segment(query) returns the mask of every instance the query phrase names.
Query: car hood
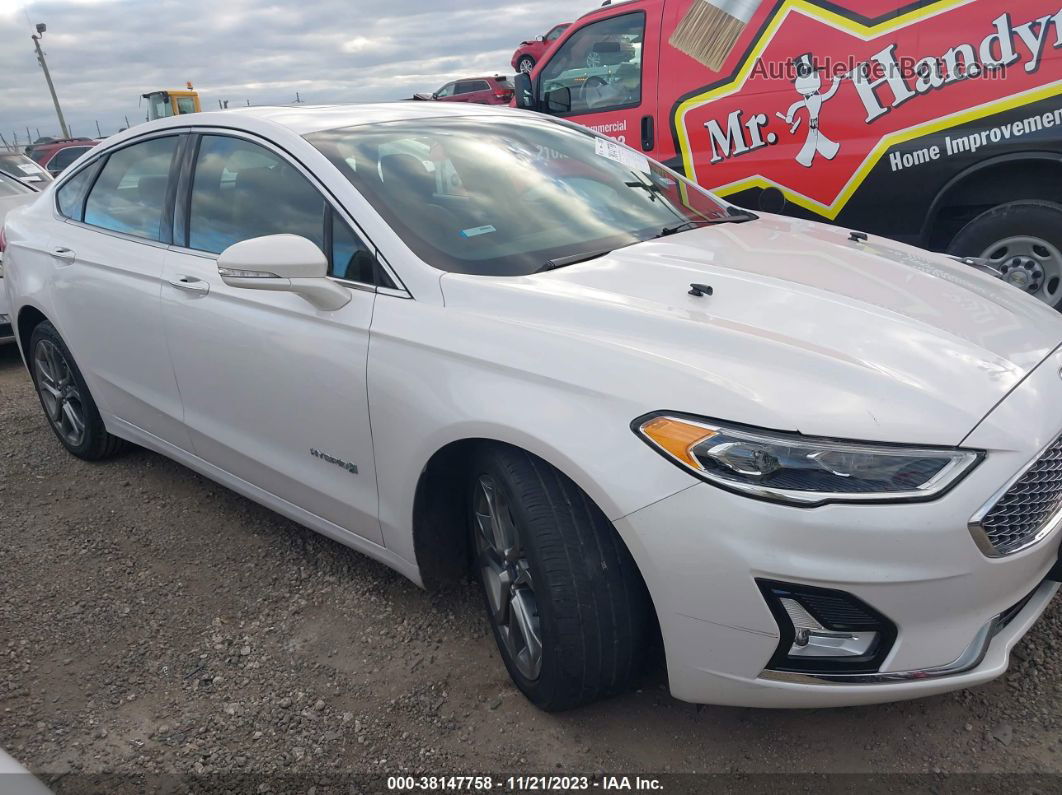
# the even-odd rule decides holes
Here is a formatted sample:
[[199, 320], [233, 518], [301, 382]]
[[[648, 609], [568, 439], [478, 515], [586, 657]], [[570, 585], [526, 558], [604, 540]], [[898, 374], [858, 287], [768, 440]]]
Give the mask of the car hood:
[[[982, 418], [1062, 342], [1062, 316], [1013, 287], [943, 256], [875, 237], [866, 242], [852, 241], [845, 229], [765, 215], [758, 221], [707, 227], [626, 248], [599, 259], [532, 276], [506, 279], [448, 275], [442, 281], [447, 306], [489, 316], [492, 322], [536, 327], [541, 336], [543, 372], [549, 374], [548, 357], [586, 357], [627, 371], [610, 375], [609, 390], [622, 390], [645, 410], [678, 410], [775, 429], [842, 438], [958, 445]], [[692, 282], [712, 286], [712, 296], [690, 296]], [[601, 373], [600, 366], [581, 369]]]

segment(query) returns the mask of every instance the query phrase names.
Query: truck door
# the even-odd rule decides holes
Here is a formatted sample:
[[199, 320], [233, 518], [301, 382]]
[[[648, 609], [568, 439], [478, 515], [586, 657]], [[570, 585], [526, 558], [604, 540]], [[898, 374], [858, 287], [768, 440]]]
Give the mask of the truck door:
[[537, 101], [544, 112], [569, 119], [645, 152], [653, 152], [660, 134], [667, 134], [666, 125], [662, 130], [657, 107], [660, 27], [663, 4], [652, 4], [648, 8], [624, 12], [621, 7], [609, 15], [597, 15], [573, 26], [541, 67], [536, 78]]

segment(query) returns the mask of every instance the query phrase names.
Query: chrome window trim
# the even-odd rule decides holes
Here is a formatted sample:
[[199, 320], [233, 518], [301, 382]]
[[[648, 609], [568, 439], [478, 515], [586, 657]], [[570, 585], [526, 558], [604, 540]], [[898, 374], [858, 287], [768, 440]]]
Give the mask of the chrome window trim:
[[[355, 290], [363, 292], [376, 293], [385, 291], [396, 292], [402, 297], [411, 298], [410, 294], [400, 291], [392, 291], [388, 288], [381, 288], [371, 284], [335, 277], [328, 274], [325, 278], [329, 280]], [[216, 263], [219, 255], [175, 245], [170, 245], [165, 247], [172, 252], [178, 254], [193, 256]]]
[[[962, 674], [975, 669], [984, 661], [993, 639], [1007, 626], [1002, 620], [1005, 612], [996, 616], [981, 629], [967, 648], [955, 661], [946, 665], [911, 671], [868, 674], [807, 674], [765, 670], [757, 677], [762, 680], [805, 685], [874, 685], [904, 683], [935, 679]], [[1031, 606], [1042, 611], [1060, 587], [1059, 583], [1044, 581], [1033, 593], [1021, 610], [1011, 618], [1009, 623], [1015, 623]]]
[[156, 248], [167, 249], [169, 245], [160, 241], [150, 239], [89, 224], [60, 215], [57, 220], [73, 226], [130, 242], [142, 244]]
[[998, 550], [992, 543], [982, 525], [984, 519], [1015, 484], [1025, 476], [1062, 437], [1056, 436], [1033, 456], [1030, 462], [1024, 467], [989, 499], [968, 522], [968, 529], [980, 551], [988, 558], [999, 559], [1010, 557], [1026, 550], [1042, 542], [1054, 533], [1062, 524], [1062, 506], [1046, 520], [1042, 527], [1021, 546], [1003, 553]]

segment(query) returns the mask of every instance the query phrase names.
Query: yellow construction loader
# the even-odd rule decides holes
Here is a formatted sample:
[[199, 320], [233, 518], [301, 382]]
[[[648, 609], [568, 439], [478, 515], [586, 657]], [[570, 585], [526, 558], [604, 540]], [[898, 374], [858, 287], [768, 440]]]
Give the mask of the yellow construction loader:
[[177, 90], [162, 90], [146, 93], [141, 96], [148, 101], [148, 121], [173, 116], [201, 112], [200, 98], [198, 92], [194, 90], [192, 83], [188, 82], [185, 89]]

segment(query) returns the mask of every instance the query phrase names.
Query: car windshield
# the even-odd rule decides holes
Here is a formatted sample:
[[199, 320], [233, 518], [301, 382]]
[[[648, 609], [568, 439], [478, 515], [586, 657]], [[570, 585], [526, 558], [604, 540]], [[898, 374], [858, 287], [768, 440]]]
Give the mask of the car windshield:
[[0, 153], [0, 171], [4, 172], [26, 182], [50, 182], [53, 178], [48, 172], [28, 157], [22, 154], [6, 153]]
[[694, 184], [636, 152], [576, 126], [549, 120], [454, 117], [359, 126], [321, 132], [305, 136], [344, 174], [421, 259], [445, 271], [494, 276], [526, 275], [547, 268], [551, 262], [590, 256], [700, 224], [726, 221], [728, 208]]

